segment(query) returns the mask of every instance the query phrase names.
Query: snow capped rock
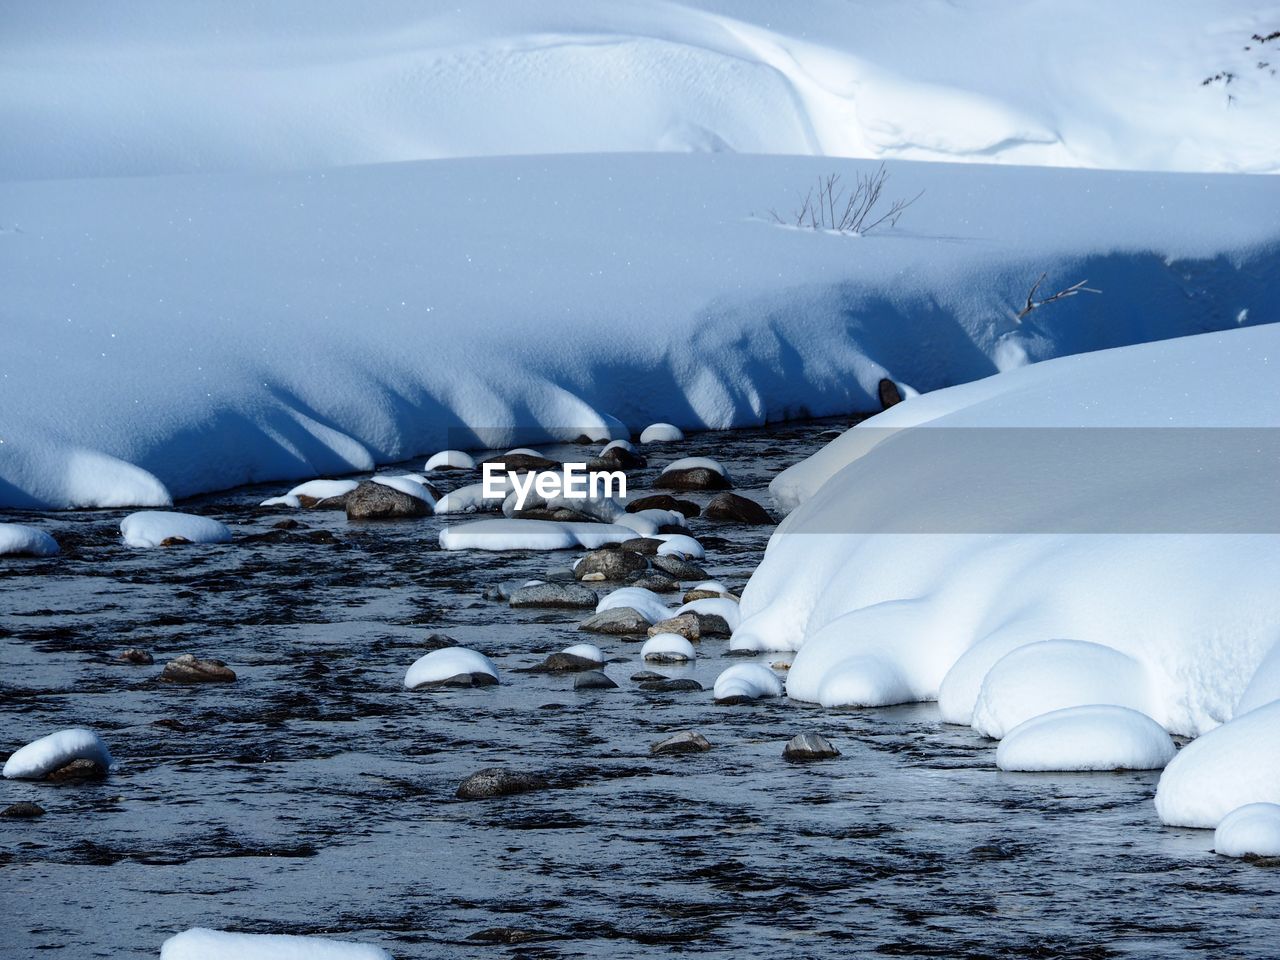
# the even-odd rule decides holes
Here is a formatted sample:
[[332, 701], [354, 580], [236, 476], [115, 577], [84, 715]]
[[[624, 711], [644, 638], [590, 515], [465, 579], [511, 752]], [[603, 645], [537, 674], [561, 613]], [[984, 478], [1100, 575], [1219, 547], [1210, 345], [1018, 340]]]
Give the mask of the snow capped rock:
[[113, 766], [113, 760], [106, 745], [96, 733], [84, 728], [72, 728], [50, 734], [19, 748], [8, 758], [3, 768], [3, 777], [13, 779], [37, 779], [42, 778], [77, 760], [88, 760], [105, 769]]
[[656, 592], [640, 587], [623, 587], [610, 592], [600, 599], [596, 607], [596, 612], [599, 613], [613, 609], [626, 608], [633, 610], [653, 624], [671, 616], [672, 611]]
[[1177, 749], [1168, 734], [1147, 715], [1125, 707], [1108, 705], [1086, 705], [1055, 710], [1035, 716], [1010, 730], [997, 748], [996, 764], [999, 769], [1009, 771], [1037, 771], [1130, 770], [1162, 769], [1173, 757]]
[[1231, 857], [1257, 856], [1262, 857], [1280, 857], [1280, 804], [1260, 802], [1243, 805], [1226, 815], [1215, 830], [1214, 841], [1214, 852]]
[[658, 556], [674, 556], [692, 560], [705, 559], [705, 552], [700, 542], [690, 536], [682, 534], [655, 534], [656, 538], [663, 541], [663, 545], [658, 548]]
[[472, 470], [476, 468], [476, 463], [472, 455], [466, 452], [457, 450], [445, 450], [433, 454], [426, 462], [423, 468], [424, 472], [464, 470]]
[[424, 484], [424, 478], [411, 474], [409, 475], [376, 475], [370, 478], [372, 482], [386, 486], [425, 502], [434, 507], [435, 499]]
[[974, 711], [972, 725], [982, 734], [997, 739], [1031, 718], [1065, 708], [1096, 704], [1113, 704], [1144, 714], [1152, 709], [1143, 670], [1136, 660], [1109, 647], [1076, 640], [1048, 640], [1024, 645], [1008, 653], [993, 666], [983, 681]]
[[594, 662], [598, 664], [602, 664], [606, 661], [602, 650], [596, 645], [588, 643], [581, 643], [567, 647], [560, 652], [566, 655], [580, 658]]
[[217, 931], [204, 928], [193, 928], [167, 939], [161, 947], [161, 960], [392, 960], [391, 953], [372, 945], [317, 937], [267, 934], [249, 934]]
[[683, 432], [677, 427], [668, 423], [654, 423], [645, 428], [640, 434], [639, 442], [643, 444], [684, 441], [685, 437]]
[[723, 619], [729, 631], [734, 631], [739, 625], [741, 616], [738, 602], [730, 598], [718, 597], [711, 597], [694, 600], [684, 604], [677, 608], [674, 615], [678, 616], [685, 613], [694, 612], [704, 617], [711, 616]]
[[548, 551], [577, 548], [596, 549], [611, 543], [621, 543], [635, 537], [635, 531], [628, 527], [603, 523], [558, 521], [504, 518], [477, 520], [447, 526], [438, 534], [441, 549], [450, 550], [474, 549], [496, 551], [521, 550]]
[[1157, 786], [1155, 805], [1161, 820], [1167, 825], [1215, 829], [1229, 812], [1247, 804], [1262, 802], [1280, 803], [1280, 750], [1275, 749], [1280, 740], [1280, 702], [1273, 702], [1249, 712], [1204, 734], [1185, 746], [1166, 767]]
[[[424, 685], [456, 682], [462, 685], [484, 684], [483, 677], [491, 678], [492, 683], [498, 683], [498, 674], [495, 666], [487, 657], [476, 651], [461, 647], [446, 647], [428, 653], [413, 663], [406, 673], [404, 684], [407, 689], [414, 689]], [[467, 678], [464, 684], [461, 678]]]
[[784, 695], [784, 686], [781, 680], [765, 666], [753, 663], [739, 663], [731, 666], [720, 673], [715, 682], [713, 690], [714, 699], [719, 702], [723, 701], [736, 702], [742, 700], [776, 697]]
[[45, 532], [28, 526], [0, 522], [0, 556], [9, 555], [44, 557], [56, 555], [60, 552], [59, 546], [52, 536]]
[[496, 512], [502, 509], [505, 500], [511, 492], [512, 484], [510, 478], [505, 475], [495, 479], [494, 485], [499, 492], [497, 497], [486, 497], [483, 483], [468, 485], [449, 492], [437, 500], [434, 510], [435, 514], [463, 514], [481, 512]]
[[732, 486], [731, 480], [721, 464], [711, 458], [701, 457], [690, 457], [677, 460], [665, 466], [654, 483], [655, 488], [682, 490], [724, 490]]
[[696, 652], [691, 642], [684, 637], [675, 634], [663, 633], [649, 638], [642, 647], [640, 652], [642, 659], [652, 662], [677, 662], [690, 661], [696, 659]]
[[121, 521], [120, 528], [125, 543], [130, 546], [148, 548], [184, 543], [201, 544], [214, 544], [231, 542], [232, 537], [229, 528], [220, 522], [211, 518], [181, 513], [158, 511], [145, 511], [129, 515]]

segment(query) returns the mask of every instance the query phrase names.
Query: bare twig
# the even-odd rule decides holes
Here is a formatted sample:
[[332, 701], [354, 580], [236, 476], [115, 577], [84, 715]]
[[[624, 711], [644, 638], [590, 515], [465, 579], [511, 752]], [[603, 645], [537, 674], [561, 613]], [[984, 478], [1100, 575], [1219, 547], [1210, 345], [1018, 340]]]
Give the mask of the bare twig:
[[[858, 175], [852, 190], [843, 188], [839, 173], [817, 177], [816, 190], [812, 188], [800, 199], [800, 205], [793, 217], [793, 226], [858, 235], [864, 235], [884, 224], [895, 226], [904, 211], [923, 195], [923, 190], [913, 198], [893, 200], [887, 211], [877, 212], [888, 175], [882, 163], [874, 173]], [[782, 224], [787, 222], [773, 209], [769, 212], [775, 222]]]
[[1102, 294], [1102, 291], [1087, 287], [1088, 280], [1083, 280], [1042, 299], [1035, 299], [1036, 293], [1042, 282], [1046, 279], [1047, 273], [1042, 273], [1033, 284], [1027, 296], [1024, 308], [1016, 315], [1016, 319], [1020, 321], [1035, 309], [1046, 304], [1082, 293]]

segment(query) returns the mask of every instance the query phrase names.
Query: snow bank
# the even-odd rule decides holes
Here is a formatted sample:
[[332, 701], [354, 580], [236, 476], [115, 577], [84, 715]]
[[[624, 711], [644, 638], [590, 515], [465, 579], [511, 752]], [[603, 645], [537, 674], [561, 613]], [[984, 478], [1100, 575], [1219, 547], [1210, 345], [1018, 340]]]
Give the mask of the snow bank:
[[461, 647], [448, 647], [429, 652], [412, 664], [406, 673], [404, 684], [406, 688], [412, 689], [424, 684], [435, 683], [466, 674], [486, 674], [497, 680], [498, 674], [496, 668], [490, 659], [476, 651]]
[[1280, 739], [1280, 702], [1273, 702], [1243, 715], [1205, 734], [1184, 747], [1166, 768], [1158, 784], [1155, 800], [1156, 809], [1162, 821], [1168, 825], [1207, 828], [1216, 828], [1228, 813], [1246, 804], [1262, 802], [1280, 803], [1280, 751], [1275, 748]]
[[13, 779], [38, 779], [78, 759], [92, 760], [104, 767], [113, 766], [113, 760], [106, 745], [96, 733], [84, 728], [71, 728], [47, 735], [20, 748], [9, 757], [3, 768], [3, 777]]
[[52, 536], [45, 532], [28, 526], [0, 522], [0, 555], [54, 556], [60, 552], [59, 546]]
[[249, 934], [218, 931], [204, 928], [193, 928], [167, 939], [161, 947], [161, 960], [392, 960], [391, 953], [372, 945], [307, 936]]
[[652, 636], [643, 644], [640, 653], [642, 659], [657, 662], [688, 661], [696, 659], [696, 651], [691, 642], [685, 637], [670, 633], [660, 633]]
[[619, 543], [636, 537], [636, 531], [628, 526], [586, 522], [566, 522], [520, 519], [483, 519], [456, 524], [440, 530], [439, 541], [442, 550], [457, 550], [474, 549], [496, 551], [519, 550], [539, 550], [543, 551], [578, 548], [596, 549], [611, 543]]
[[1175, 755], [1176, 748], [1171, 738], [1154, 720], [1142, 713], [1121, 706], [1090, 705], [1065, 708], [1041, 713], [1011, 729], [996, 750], [996, 766], [1004, 771], [1093, 771], [1127, 769], [1138, 770], [1163, 768]]
[[[896, 162], [887, 188], [894, 196], [927, 192], [893, 231], [854, 238], [781, 228], [767, 221], [767, 208], [791, 204], [797, 187], [833, 170], [851, 179], [871, 164], [792, 157], [619, 155], [443, 161], [298, 173], [0, 182], [7, 341], [0, 387], [0, 507], [163, 505], [178, 497], [245, 484], [357, 473], [432, 450], [573, 438], [663, 420], [685, 428], [715, 428], [877, 409], [877, 383], [886, 376], [926, 391], [986, 376], [1001, 366], [1157, 338], [1277, 319], [1280, 180], [1259, 177], [1128, 173]], [[1047, 305], [1018, 324], [1013, 316], [1042, 270], [1054, 286], [1086, 278], [1105, 293]], [[0, 107], [42, 69], [51, 50], [0, 82]]]
[[[1229, 719], [1276, 636], [1280, 598], [1268, 585], [1280, 576], [1273, 477], [1280, 398], [1273, 389], [1280, 328], [1260, 327], [1062, 358], [905, 401], [844, 434], [798, 470], [825, 476], [780, 526], [741, 598], [742, 623], [730, 642], [736, 650], [797, 650], [787, 683], [790, 697], [835, 703], [828, 676], [864, 703], [943, 698], [943, 716], [998, 736], [1035, 713], [1070, 705], [1110, 703], [1141, 710], [1173, 734], [1200, 735]], [[1061, 456], [1094, 450], [1106, 457], [1065, 463]], [[991, 436], [1005, 444], [1006, 455], [992, 460]], [[899, 430], [875, 429], [914, 421], [928, 426]]]
[[1220, 854], [1233, 857], [1255, 856], [1266, 857], [1280, 857], [1280, 803], [1253, 803], [1244, 805], [1228, 814], [1217, 827], [1214, 838], [1214, 851]]
[[1280, 699], [1280, 643], [1276, 643], [1255, 670], [1245, 690], [1236, 704], [1233, 712], [1233, 716], [1239, 716], [1259, 707]]
[[713, 695], [716, 700], [739, 698], [755, 699], [781, 696], [784, 692], [783, 683], [771, 670], [759, 664], [744, 663], [731, 666], [719, 674], [714, 685]]
[[[1135, 5], [1086, 0], [1066, 8], [1055, 5], [812, 0], [802, 5], [758, 0], [585, 4], [569, 0], [359, 5], [294, 1], [257, 8], [152, 3], [132, 17], [108, 16], [97, 3], [81, 0], [11, 16], [0, 39], [0, 127], [8, 132], [0, 178], [137, 175], [236, 169], [322, 168], [334, 165], [482, 155], [656, 150], [898, 157], [1007, 163], [1179, 169], [1274, 170], [1280, 153], [1274, 79], [1245, 48], [1251, 34], [1276, 27], [1263, 5], [1177, 2]], [[1235, 75], [1230, 86], [1201, 81], [1224, 70]], [[227, 110], [227, 92], [254, 92]]]
[[145, 511], [128, 515], [121, 521], [120, 528], [125, 543], [130, 546], [148, 548], [161, 546], [166, 540], [185, 541], [193, 544], [202, 543], [226, 543], [232, 540], [230, 529], [222, 523], [211, 518], [187, 514], [161, 511]]

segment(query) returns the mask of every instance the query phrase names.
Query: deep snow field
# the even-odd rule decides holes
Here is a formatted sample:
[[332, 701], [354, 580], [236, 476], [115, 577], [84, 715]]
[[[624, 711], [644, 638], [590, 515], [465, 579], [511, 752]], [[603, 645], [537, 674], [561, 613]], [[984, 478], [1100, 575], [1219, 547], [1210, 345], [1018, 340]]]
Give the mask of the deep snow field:
[[[0, 955], [157, 956], [171, 960], [720, 955], [1019, 957], [1274, 957], [1280, 938], [1280, 392], [1280, 5], [1244, 2], [689, 0], [224, 3], [73, 0], [0, 9], [0, 747]], [[517, 445], [563, 460], [613, 456], [638, 497], [665, 491], [694, 502], [630, 511], [614, 500], [537, 502], [535, 520], [477, 491], [479, 457]], [[852, 190], [883, 190], [861, 225], [832, 230]], [[728, 485], [748, 498], [717, 519], [713, 491]], [[569, 673], [525, 672], [552, 655]]]

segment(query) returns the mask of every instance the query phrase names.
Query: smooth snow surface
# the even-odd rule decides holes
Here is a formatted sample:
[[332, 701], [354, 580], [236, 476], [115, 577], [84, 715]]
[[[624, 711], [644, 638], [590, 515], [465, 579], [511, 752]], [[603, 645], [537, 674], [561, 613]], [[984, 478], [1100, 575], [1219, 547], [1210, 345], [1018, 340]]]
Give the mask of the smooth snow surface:
[[581, 643], [564, 648], [561, 652], [565, 654], [584, 658], [602, 664], [606, 661], [603, 652], [597, 645], [588, 643]]
[[[1065, 706], [1107, 702], [1140, 710], [1173, 734], [1198, 736], [1228, 719], [1277, 635], [1280, 596], [1268, 585], [1280, 579], [1280, 543], [1273, 512], [1275, 457], [1268, 429], [1280, 423], [1280, 394], [1274, 389], [1280, 328], [1260, 327], [1062, 358], [908, 400], [852, 429], [794, 470], [811, 491], [779, 527], [741, 598], [742, 623], [730, 641], [735, 650], [797, 650], [787, 683], [790, 697], [818, 702], [826, 678], [865, 702], [943, 699], [943, 717], [999, 736], [1036, 713]], [[1020, 491], [1006, 481], [1023, 462], [974, 463], [988, 433], [1009, 437], [1024, 451], [1081, 437], [1120, 437], [1133, 451], [1100, 464], [1084, 461], [1065, 483]], [[950, 521], [972, 517], [995, 523], [975, 533]], [[926, 422], [927, 429], [882, 430], [875, 427]], [[1147, 456], [1169, 446], [1176, 455]], [[989, 502], [995, 488], [1008, 498]]]
[[1167, 732], [1145, 714], [1121, 706], [1090, 705], [1064, 708], [1036, 715], [1010, 730], [996, 750], [996, 766], [1004, 771], [1069, 771], [1142, 770], [1163, 768], [1176, 753], [1176, 747]]
[[1233, 715], [1238, 716], [1280, 699], [1280, 643], [1276, 643], [1255, 670], [1245, 690], [1234, 708]]
[[445, 450], [436, 453], [429, 457], [424, 466], [424, 472], [430, 472], [448, 469], [471, 470], [476, 468], [476, 463], [473, 457], [465, 451], [453, 450]]
[[411, 689], [424, 684], [438, 682], [465, 674], [484, 673], [497, 679], [498, 675], [495, 665], [485, 656], [476, 651], [461, 647], [450, 647], [429, 652], [412, 664], [406, 673], [404, 681], [405, 687]]
[[193, 928], [169, 938], [161, 947], [161, 960], [392, 960], [392, 954], [376, 946], [317, 937], [265, 934], [248, 934], [217, 931], [204, 928]]
[[113, 761], [106, 745], [95, 732], [83, 728], [71, 728], [50, 734], [28, 744], [13, 752], [3, 766], [3, 777], [14, 779], [35, 779], [40, 778], [78, 759], [93, 760], [105, 767], [111, 767]]
[[1274, 702], [1243, 715], [1207, 733], [1185, 746], [1165, 769], [1158, 784], [1155, 800], [1156, 809], [1162, 821], [1171, 826], [1215, 828], [1229, 812], [1246, 804], [1258, 802], [1280, 803], [1280, 751], [1275, 747], [1280, 741], [1280, 702]]
[[768, 668], [760, 664], [742, 663], [731, 666], [720, 673], [714, 684], [713, 695], [716, 700], [738, 697], [744, 697], [753, 699], [783, 696], [784, 686], [781, 680]]
[[[0, 507], [160, 506], [175, 498], [252, 483], [360, 473], [434, 449], [603, 436], [663, 419], [686, 428], [756, 425], [789, 416], [875, 410], [877, 382], [886, 375], [928, 391], [1061, 354], [1277, 319], [1280, 179], [894, 162], [887, 191], [895, 197], [926, 191], [895, 229], [858, 238], [786, 228], [768, 222], [767, 208], [792, 204], [795, 191], [833, 169], [850, 178], [875, 168], [865, 162], [785, 157], [620, 155], [440, 161], [295, 173], [0, 182], [0, 272], [7, 336], [0, 379]], [[1043, 306], [1019, 323], [1013, 316], [1042, 270], [1053, 289], [1084, 279], [1103, 292]], [[625, 371], [644, 371], [644, 389]]]
[[654, 423], [644, 428], [640, 434], [638, 441], [642, 444], [669, 442], [678, 442], [684, 440], [684, 433], [677, 427], [668, 423]]
[[442, 549], [451, 550], [475, 549], [497, 551], [520, 550], [541, 550], [545, 551], [577, 548], [596, 549], [611, 543], [621, 543], [638, 535], [633, 528], [620, 525], [586, 522], [561, 522], [555, 521], [505, 518], [468, 521], [445, 527], [440, 533], [439, 542]]
[[0, 523], [0, 555], [54, 556], [60, 552], [59, 545], [53, 537], [44, 531], [24, 525], [5, 523]]
[[150, 548], [160, 546], [165, 540], [174, 539], [184, 540], [194, 544], [207, 543], [226, 543], [232, 540], [230, 529], [219, 521], [205, 517], [181, 513], [158, 511], [145, 511], [131, 514], [121, 521], [120, 530], [125, 542], [128, 546]]
[[670, 472], [697, 469], [704, 469], [725, 476], [726, 472], [721, 464], [711, 458], [695, 456], [678, 459], [668, 464], [662, 469], [662, 475]]
[[672, 608], [668, 607], [660, 595], [646, 588], [636, 587], [623, 587], [614, 590], [602, 597], [597, 604], [596, 613], [617, 608], [629, 608], [633, 609], [652, 624], [668, 618], [673, 615]]
[[685, 637], [671, 633], [658, 633], [646, 640], [641, 649], [640, 654], [642, 659], [660, 661], [683, 660], [695, 660], [696, 652], [692, 643]]
[[1233, 857], [1242, 857], [1250, 855], [1264, 857], [1280, 857], [1280, 803], [1251, 803], [1234, 810], [1223, 819], [1216, 829], [1214, 837], [1214, 851], [1220, 854]]
[[699, 560], [705, 558], [705, 551], [700, 542], [690, 536], [683, 534], [656, 534], [652, 535], [664, 542], [658, 548], [656, 552], [660, 555], [669, 556], [673, 555], [692, 560]]
[[344, 495], [358, 487], [358, 481], [346, 480], [316, 479], [297, 485], [281, 496], [270, 498], [262, 502], [260, 506], [286, 506], [297, 508], [303, 506], [299, 497], [305, 497], [319, 501]]
[[741, 618], [739, 602], [730, 598], [714, 597], [699, 599], [685, 603], [678, 607], [672, 615], [678, 615], [688, 612], [721, 616], [732, 631], [738, 627]]
[[[778, 153], [1185, 170], [1274, 170], [1280, 156], [1280, 118], [1273, 77], [1245, 50], [1251, 34], [1276, 27], [1266, 7], [1247, 2], [1124, 4], [1091, 0], [1066, 6], [1046, 0], [995, 6], [971, 0], [941, 5], [922, 0], [814, 0], [800, 5], [761, 0], [640, 0], [599, 4], [560, 0], [352, 4], [293, 0], [257, 6], [152, 1], [131, 5], [132, 15], [111, 15], [91, 1], [29, 5], [7, 17], [0, 39], [0, 125], [7, 133], [0, 178], [116, 176], [254, 169], [319, 168], [347, 164], [503, 154], [633, 151]], [[1236, 76], [1231, 84], [1201, 82], [1225, 70]]]

